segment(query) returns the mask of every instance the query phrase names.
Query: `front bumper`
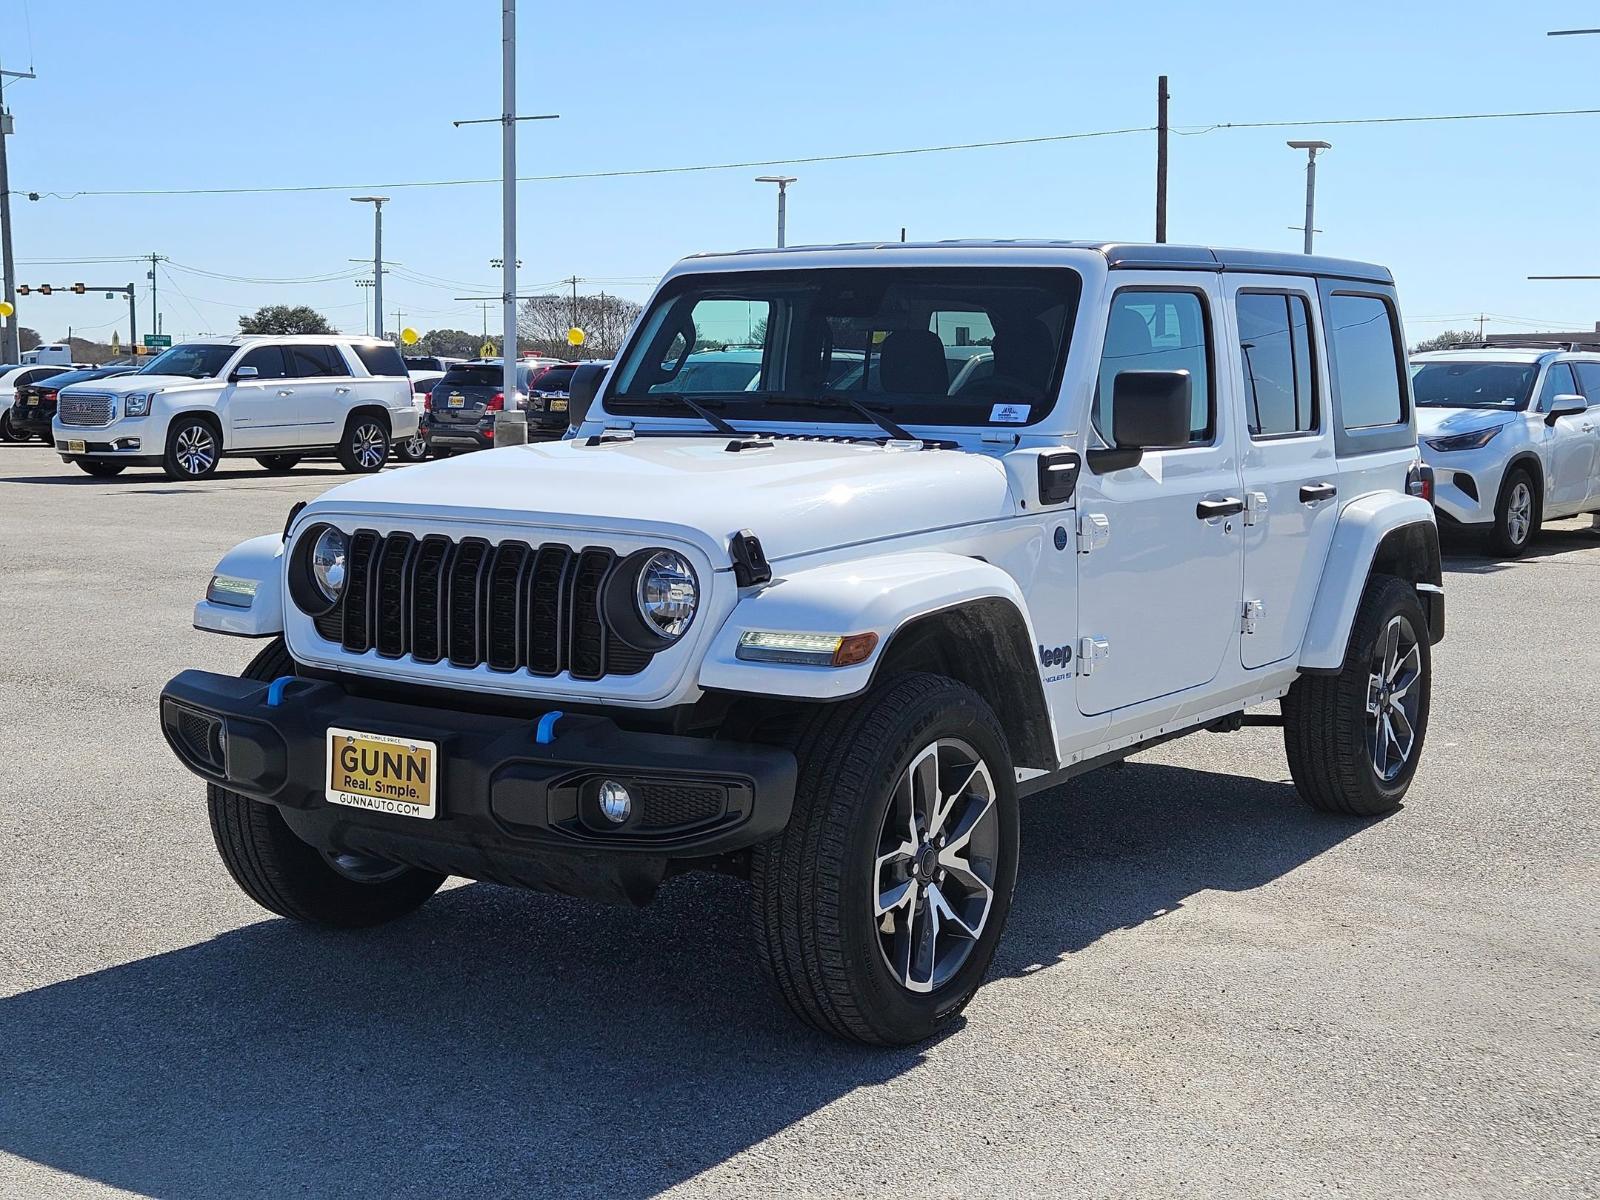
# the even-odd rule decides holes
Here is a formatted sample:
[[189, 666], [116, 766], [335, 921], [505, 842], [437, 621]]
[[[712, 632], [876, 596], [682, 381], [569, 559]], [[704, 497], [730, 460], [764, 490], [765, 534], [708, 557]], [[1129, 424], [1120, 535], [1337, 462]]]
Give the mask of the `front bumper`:
[[1439, 513], [1456, 524], [1464, 526], [1486, 526], [1493, 523], [1501, 482], [1505, 472], [1505, 455], [1498, 438], [1479, 450], [1440, 452], [1422, 443], [1421, 457], [1435, 472], [1434, 504]]
[[[674, 863], [723, 855], [770, 838], [787, 824], [794, 797], [796, 762], [788, 750], [675, 735], [624, 731], [607, 717], [573, 715], [533, 722], [351, 696], [336, 683], [299, 679], [275, 684], [189, 670], [168, 682], [159, 701], [163, 735], [182, 763], [201, 778], [279, 808], [294, 833], [323, 851], [359, 853], [445, 873], [600, 899], [643, 904]], [[330, 726], [437, 743], [437, 815], [432, 821], [327, 802], [327, 730]], [[609, 825], [593, 801], [602, 780], [617, 780], [639, 799], [623, 825]]]

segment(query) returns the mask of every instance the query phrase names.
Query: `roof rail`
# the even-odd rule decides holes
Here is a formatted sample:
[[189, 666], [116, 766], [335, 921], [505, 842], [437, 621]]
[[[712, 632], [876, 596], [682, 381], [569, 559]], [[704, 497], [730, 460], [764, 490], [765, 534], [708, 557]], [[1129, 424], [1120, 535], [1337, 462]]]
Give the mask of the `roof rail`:
[[1584, 350], [1600, 350], [1600, 340], [1592, 341], [1561, 341], [1526, 339], [1492, 341], [1479, 340], [1450, 343], [1446, 348], [1451, 350], [1466, 349], [1543, 349], [1570, 352]]

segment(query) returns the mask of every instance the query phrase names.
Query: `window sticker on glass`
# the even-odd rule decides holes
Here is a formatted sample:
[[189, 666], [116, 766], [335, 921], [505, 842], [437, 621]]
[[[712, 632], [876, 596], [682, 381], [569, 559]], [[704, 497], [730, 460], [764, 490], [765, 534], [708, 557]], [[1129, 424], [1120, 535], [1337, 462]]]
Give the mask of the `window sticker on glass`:
[[1025, 423], [1029, 420], [1031, 405], [1002, 403], [993, 405], [989, 419], [991, 423]]

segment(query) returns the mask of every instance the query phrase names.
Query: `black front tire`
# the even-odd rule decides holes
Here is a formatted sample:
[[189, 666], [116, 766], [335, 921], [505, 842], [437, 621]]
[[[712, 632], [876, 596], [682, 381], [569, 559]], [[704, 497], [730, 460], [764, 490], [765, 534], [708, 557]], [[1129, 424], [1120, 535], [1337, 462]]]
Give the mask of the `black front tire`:
[[[1018, 811], [1013, 768], [1003, 731], [987, 703], [970, 688], [938, 675], [912, 674], [888, 680], [859, 700], [824, 707], [802, 733], [795, 748], [800, 768], [794, 811], [784, 833], [752, 851], [754, 933], [759, 960], [789, 1008], [804, 1021], [836, 1036], [874, 1044], [901, 1045], [923, 1041], [947, 1026], [967, 1004], [987, 972], [1009, 912], [1017, 865]], [[913, 761], [949, 742], [972, 748], [988, 771], [990, 803], [973, 826], [992, 819], [984, 860], [977, 857], [975, 835], [964, 850], [970, 864], [986, 863], [992, 895], [977, 938], [969, 940], [945, 977], [929, 966], [926, 990], [915, 990], [888, 960], [897, 917], [873, 915], [884, 903], [884, 832], [898, 826], [901, 786]], [[903, 931], [916, 946], [915, 902], [903, 912], [912, 923]], [[924, 883], [923, 900], [935, 895]]]
[[1489, 550], [1498, 557], [1507, 558], [1519, 557], [1528, 549], [1539, 529], [1541, 521], [1540, 500], [1533, 478], [1525, 468], [1517, 467], [1508, 473], [1502, 485], [1489, 538]]
[[13, 427], [9, 407], [0, 410], [0, 442], [13, 443], [20, 442], [22, 438]]
[[[413, 868], [364, 861], [339, 870], [330, 858], [294, 835], [275, 806], [252, 800], [210, 784], [206, 791], [213, 837], [224, 864], [237, 885], [257, 904], [272, 912], [307, 923], [344, 928], [368, 927], [389, 921], [415, 910], [438, 890], [446, 876]], [[243, 671], [244, 679], [269, 680], [295, 673], [295, 666], [281, 637], [271, 642]]]
[[257, 456], [256, 460], [260, 466], [271, 473], [284, 473], [293, 469], [300, 461], [300, 456], [287, 454], [276, 454], [272, 455]]
[[89, 460], [78, 460], [76, 464], [81, 470], [96, 478], [109, 478], [121, 474], [126, 468], [128, 464], [124, 463]]
[[391, 451], [390, 431], [387, 420], [373, 413], [359, 412], [350, 418], [337, 448], [337, 458], [344, 470], [351, 473], [374, 473], [385, 465]]
[[221, 439], [215, 426], [209, 421], [199, 416], [182, 416], [174, 420], [169, 430], [163, 460], [163, 469], [169, 479], [187, 481], [204, 479], [215, 473], [222, 452]]
[[[1410, 785], [1421, 757], [1429, 718], [1431, 683], [1431, 649], [1426, 618], [1413, 586], [1395, 577], [1376, 574], [1368, 583], [1358, 610], [1343, 666], [1338, 674], [1301, 675], [1282, 701], [1285, 746], [1291, 775], [1302, 798], [1318, 810], [1349, 815], [1380, 816], [1398, 808]], [[1387, 736], [1381, 720], [1393, 694], [1389, 687], [1375, 687], [1374, 666], [1385, 652], [1385, 640], [1394, 629], [1409, 630], [1404, 639], [1416, 648], [1415, 678], [1407, 671], [1389, 685], [1409, 688], [1399, 703], [1414, 694], [1417, 703], [1403, 718], [1411, 736], [1403, 759], [1395, 769], [1390, 756], [1393, 748], [1385, 742], [1382, 775], [1376, 760], [1378, 740]], [[1377, 698], [1378, 723], [1370, 707]]]

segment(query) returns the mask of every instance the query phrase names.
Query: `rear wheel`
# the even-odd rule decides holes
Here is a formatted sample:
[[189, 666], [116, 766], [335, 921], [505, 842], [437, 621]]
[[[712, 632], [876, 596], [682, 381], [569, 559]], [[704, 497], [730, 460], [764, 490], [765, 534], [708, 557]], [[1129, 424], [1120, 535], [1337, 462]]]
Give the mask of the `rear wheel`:
[[266, 470], [272, 473], [281, 473], [289, 471], [299, 463], [300, 459], [299, 455], [279, 454], [259, 456], [255, 460]]
[[878, 1044], [911, 1044], [935, 1034], [966, 1006], [986, 973], [1008, 916], [1017, 863], [1018, 813], [1011, 759], [997, 719], [981, 697], [961, 684], [933, 675], [907, 675], [884, 684], [859, 701], [830, 706], [819, 714], [796, 747], [800, 770], [793, 814], [785, 831], [753, 852], [752, 870], [755, 929], [759, 957], [789, 1007], [804, 1020], [838, 1036]]
[[[445, 876], [362, 855], [318, 851], [294, 835], [275, 806], [252, 800], [210, 784], [206, 793], [216, 848], [233, 879], [250, 898], [268, 910], [300, 921], [336, 927], [361, 927], [379, 924], [409, 913], [428, 899], [443, 883]], [[295, 666], [281, 637], [270, 643], [242, 673], [246, 679], [269, 680], [295, 673]]]
[[220, 440], [214, 426], [202, 417], [186, 416], [174, 420], [169, 432], [162, 466], [169, 479], [177, 480], [196, 480], [208, 477], [215, 472], [220, 456]]
[[81, 470], [94, 477], [103, 478], [113, 477], [123, 472], [128, 464], [124, 463], [89, 460], [78, 460], [76, 464]]
[[1431, 683], [1431, 648], [1425, 615], [1412, 586], [1393, 576], [1375, 576], [1368, 584], [1358, 612], [1343, 666], [1337, 675], [1302, 675], [1283, 699], [1285, 743], [1291, 775], [1302, 798], [1319, 810], [1372, 817], [1393, 811], [1403, 799], [1419, 763], [1429, 719]]
[[372, 473], [382, 468], [389, 456], [390, 440], [388, 424], [384, 419], [373, 414], [357, 413], [348, 421], [344, 435], [337, 449], [338, 460], [347, 472]]
[[1527, 549], [1539, 527], [1540, 519], [1538, 500], [1532, 478], [1524, 468], [1515, 468], [1506, 479], [1496, 506], [1494, 523], [1489, 539], [1491, 551], [1501, 557], [1518, 557]]

